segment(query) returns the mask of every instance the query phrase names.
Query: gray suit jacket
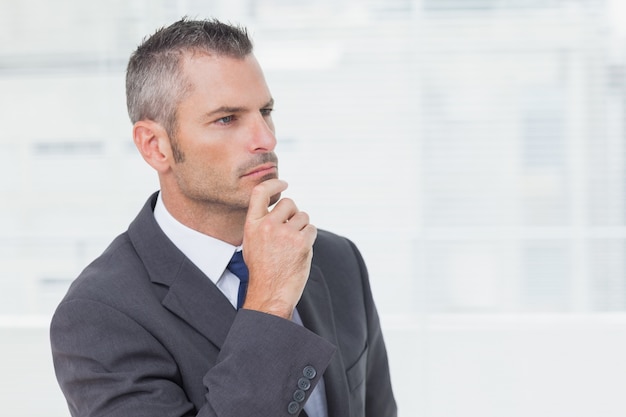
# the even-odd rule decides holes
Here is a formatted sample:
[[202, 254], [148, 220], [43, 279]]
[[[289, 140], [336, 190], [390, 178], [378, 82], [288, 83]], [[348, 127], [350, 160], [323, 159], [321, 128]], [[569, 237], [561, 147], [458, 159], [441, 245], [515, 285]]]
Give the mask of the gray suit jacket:
[[[219, 290], [162, 232], [153, 217], [154, 194], [125, 233], [117, 237], [105, 251], [80, 274], [55, 312], [50, 329], [52, 350], [56, 374], [73, 416], [165, 417], [194, 416], [273, 417], [292, 416], [295, 391], [302, 389], [306, 399], [323, 374], [330, 417], [396, 417], [396, 406], [391, 387], [386, 352], [365, 266], [357, 249], [350, 241], [321, 230], [315, 243], [311, 273], [298, 308], [304, 327], [274, 316], [250, 310], [236, 311]], [[303, 379], [303, 369], [315, 370]]]

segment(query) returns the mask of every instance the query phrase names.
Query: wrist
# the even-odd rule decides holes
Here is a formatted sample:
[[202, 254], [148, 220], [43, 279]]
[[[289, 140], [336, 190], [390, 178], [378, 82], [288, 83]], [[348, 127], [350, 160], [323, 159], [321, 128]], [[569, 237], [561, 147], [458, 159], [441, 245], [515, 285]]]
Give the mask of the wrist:
[[295, 309], [295, 305], [279, 301], [272, 301], [261, 303], [257, 303], [253, 300], [249, 300], [247, 299], [244, 303], [243, 308], [245, 309], [258, 311], [264, 313], [269, 314], [283, 318], [291, 321], [293, 314], [293, 310]]

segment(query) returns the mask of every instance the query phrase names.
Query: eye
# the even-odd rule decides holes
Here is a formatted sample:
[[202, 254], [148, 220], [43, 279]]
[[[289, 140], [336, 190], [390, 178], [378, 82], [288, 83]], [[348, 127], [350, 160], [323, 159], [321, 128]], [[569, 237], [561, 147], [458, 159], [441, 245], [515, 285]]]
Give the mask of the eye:
[[265, 117], [270, 116], [273, 111], [273, 108], [264, 108], [260, 110], [260, 113]]
[[235, 117], [234, 115], [230, 115], [221, 118], [217, 120], [216, 121], [217, 124], [220, 124], [224, 125], [232, 123], [235, 119]]

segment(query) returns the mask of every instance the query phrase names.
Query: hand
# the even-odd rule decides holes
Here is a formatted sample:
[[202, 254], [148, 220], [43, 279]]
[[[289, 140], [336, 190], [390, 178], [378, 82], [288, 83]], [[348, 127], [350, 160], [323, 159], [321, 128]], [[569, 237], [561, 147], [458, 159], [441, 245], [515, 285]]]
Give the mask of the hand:
[[294, 309], [301, 296], [310, 272], [312, 253], [312, 247], [317, 235], [317, 229], [309, 223], [309, 217], [306, 213], [299, 211], [294, 202], [287, 198], [280, 200], [270, 212], [268, 207], [273, 196], [278, 195], [287, 188], [287, 183], [278, 179], [271, 179], [258, 184], [252, 192], [244, 229], [243, 247], [244, 251], [244, 258], [249, 270], [249, 281], [246, 299], [243, 308], [256, 310], [290, 319]]

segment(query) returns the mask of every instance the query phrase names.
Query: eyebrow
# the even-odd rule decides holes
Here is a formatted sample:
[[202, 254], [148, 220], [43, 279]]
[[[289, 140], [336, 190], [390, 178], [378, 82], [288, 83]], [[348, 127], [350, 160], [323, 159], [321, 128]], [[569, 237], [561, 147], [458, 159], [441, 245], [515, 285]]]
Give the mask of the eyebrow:
[[[229, 113], [239, 113], [248, 109], [245, 107], [238, 107], [222, 106], [218, 108], [209, 112], [205, 113], [204, 117], [210, 118], [218, 114]], [[266, 103], [260, 107], [262, 109], [274, 106], [274, 99], [272, 98]]]

